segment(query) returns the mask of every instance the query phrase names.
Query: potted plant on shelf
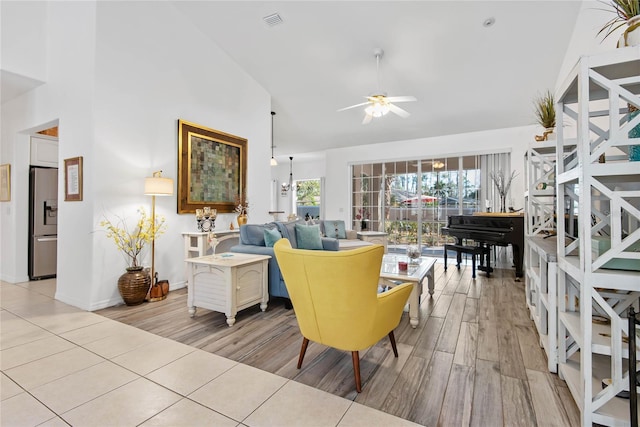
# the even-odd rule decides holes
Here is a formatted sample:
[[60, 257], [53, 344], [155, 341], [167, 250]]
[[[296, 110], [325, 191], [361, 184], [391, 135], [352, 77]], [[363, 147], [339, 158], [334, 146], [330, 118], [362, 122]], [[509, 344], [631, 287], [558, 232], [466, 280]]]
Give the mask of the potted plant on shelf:
[[548, 89], [545, 94], [537, 97], [534, 101], [536, 122], [545, 129], [542, 135], [535, 135], [535, 141], [545, 141], [549, 140], [553, 133], [556, 125], [556, 117], [554, 97], [552, 93]]
[[154, 228], [154, 221], [142, 207], [137, 210], [140, 216], [134, 227], [130, 229], [125, 219], [119, 216], [115, 222], [105, 217], [99, 224], [106, 230], [106, 237], [112, 240], [127, 262], [126, 272], [118, 280], [118, 289], [126, 305], [138, 305], [144, 301], [151, 287], [151, 278], [149, 274], [140, 263], [143, 250], [147, 244], [165, 232], [166, 226], [164, 217], [156, 215]]
[[618, 47], [633, 46], [640, 44], [640, 0], [610, 0], [603, 2], [607, 7], [607, 9], [601, 9], [615, 14], [615, 16], [606, 23], [600, 30], [597, 35], [604, 33], [603, 40], [625, 24], [627, 27], [618, 42]]

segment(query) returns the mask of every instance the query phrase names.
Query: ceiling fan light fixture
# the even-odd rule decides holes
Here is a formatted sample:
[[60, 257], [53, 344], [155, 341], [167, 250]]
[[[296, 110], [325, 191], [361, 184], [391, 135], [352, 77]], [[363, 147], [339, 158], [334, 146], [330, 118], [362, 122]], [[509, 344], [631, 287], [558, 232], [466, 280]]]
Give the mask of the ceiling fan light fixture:
[[373, 51], [376, 58], [377, 84], [377, 90], [374, 95], [366, 96], [367, 101], [339, 109], [338, 112], [364, 106], [365, 115], [362, 124], [369, 124], [374, 118], [378, 118], [387, 115], [390, 111], [402, 118], [406, 118], [411, 114], [394, 104], [404, 102], [413, 102], [418, 100], [413, 96], [388, 96], [380, 90], [380, 59], [383, 54], [383, 50], [378, 48]]
[[383, 103], [379, 102], [375, 102], [364, 109], [366, 114], [374, 117], [377, 118], [381, 117], [387, 114], [390, 110], [388, 106]]

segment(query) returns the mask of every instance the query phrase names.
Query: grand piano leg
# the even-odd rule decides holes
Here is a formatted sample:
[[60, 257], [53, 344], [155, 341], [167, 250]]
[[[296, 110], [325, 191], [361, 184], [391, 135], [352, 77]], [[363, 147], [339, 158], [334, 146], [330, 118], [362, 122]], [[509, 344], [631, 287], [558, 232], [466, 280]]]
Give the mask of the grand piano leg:
[[444, 270], [446, 273], [447, 269], [447, 258], [448, 260], [447, 251], [447, 247], [445, 244], [444, 251]]
[[523, 261], [520, 248], [518, 245], [512, 244], [512, 248], [513, 252], [514, 262], [516, 273], [516, 281], [519, 281], [519, 277], [523, 277]]
[[486, 272], [487, 277], [490, 277], [490, 273], [494, 270], [490, 267], [491, 246], [486, 244], [481, 244], [482, 249], [480, 253], [480, 264], [478, 270]]

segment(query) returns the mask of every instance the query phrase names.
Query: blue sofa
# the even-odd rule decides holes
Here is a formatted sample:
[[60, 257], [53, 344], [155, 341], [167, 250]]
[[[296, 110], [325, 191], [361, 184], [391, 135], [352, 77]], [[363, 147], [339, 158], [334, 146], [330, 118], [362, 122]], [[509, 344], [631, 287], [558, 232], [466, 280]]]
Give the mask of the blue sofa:
[[[275, 222], [264, 224], [248, 224], [240, 226], [240, 243], [230, 248], [230, 252], [266, 255], [272, 256], [268, 263], [268, 279], [269, 295], [272, 297], [281, 297], [289, 299], [288, 293], [276, 259], [274, 253], [273, 247], [267, 247], [265, 243], [264, 234], [265, 228], [272, 229], [278, 229], [283, 238], [287, 238], [290, 242], [293, 249], [298, 247], [295, 229], [295, 224], [305, 224], [305, 221], [295, 221], [291, 222]], [[323, 250], [328, 250], [335, 251], [339, 250], [339, 244], [337, 239], [322, 237], [321, 239]]]

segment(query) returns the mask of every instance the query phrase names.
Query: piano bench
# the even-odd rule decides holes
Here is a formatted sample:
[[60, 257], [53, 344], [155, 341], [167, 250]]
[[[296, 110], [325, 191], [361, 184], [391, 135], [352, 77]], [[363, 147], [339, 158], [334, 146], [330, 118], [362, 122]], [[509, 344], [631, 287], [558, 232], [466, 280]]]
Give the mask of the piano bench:
[[483, 256], [486, 261], [486, 268], [481, 268], [487, 272], [487, 277], [490, 277], [491, 268], [490, 267], [490, 248], [487, 246], [470, 246], [455, 244], [446, 244], [444, 247], [444, 270], [447, 271], [447, 251], [451, 250], [456, 252], [457, 264], [457, 268], [460, 269], [461, 259], [461, 253], [472, 254], [472, 278], [476, 279], [476, 255], [480, 255], [480, 266], [484, 266]]

